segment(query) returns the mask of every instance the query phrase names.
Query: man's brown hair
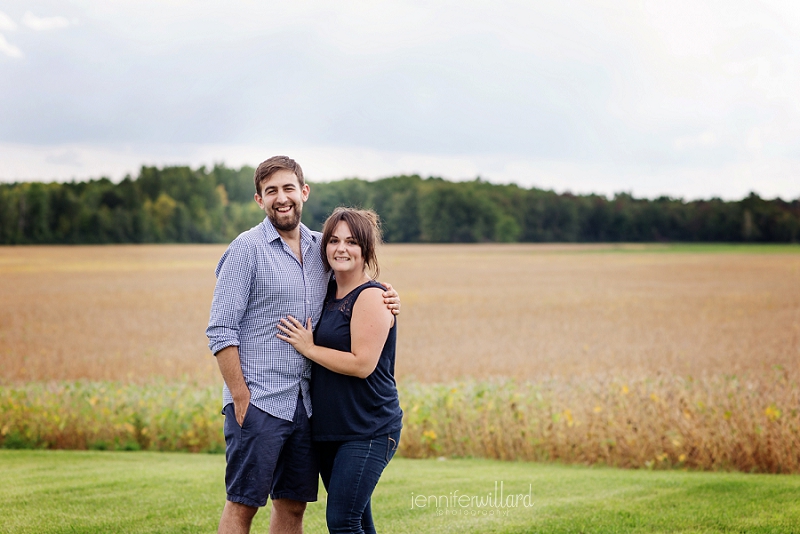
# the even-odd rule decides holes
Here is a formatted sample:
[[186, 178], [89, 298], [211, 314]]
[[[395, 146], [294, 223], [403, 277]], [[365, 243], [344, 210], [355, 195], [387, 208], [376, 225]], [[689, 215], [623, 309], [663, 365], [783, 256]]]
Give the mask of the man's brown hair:
[[305, 184], [303, 172], [299, 164], [294, 160], [286, 156], [273, 156], [260, 164], [255, 171], [254, 176], [254, 183], [257, 195], [262, 195], [261, 184], [269, 179], [272, 174], [279, 170], [288, 170], [294, 173], [298, 180], [301, 189]]
[[378, 277], [380, 272], [376, 254], [378, 246], [381, 242], [380, 222], [377, 213], [371, 210], [362, 210], [344, 207], [340, 207], [335, 209], [325, 222], [323, 228], [321, 246], [321, 253], [324, 266], [326, 271], [330, 271], [331, 267], [327, 258], [327, 246], [338, 223], [344, 221], [349, 228], [352, 236], [360, 247], [365, 266], [371, 271], [373, 280]]

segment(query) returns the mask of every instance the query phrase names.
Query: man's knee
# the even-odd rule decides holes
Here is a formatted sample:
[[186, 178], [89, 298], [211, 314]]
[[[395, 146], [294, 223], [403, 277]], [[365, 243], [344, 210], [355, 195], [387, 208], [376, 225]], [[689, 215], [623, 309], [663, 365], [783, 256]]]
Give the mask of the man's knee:
[[220, 522], [218, 531], [219, 533], [238, 532], [245, 532], [249, 531], [253, 518], [257, 512], [258, 508], [231, 501], [226, 501]]
[[236, 502], [227, 500], [225, 503], [225, 509], [224, 511], [236, 517], [245, 518], [252, 518], [257, 512], [259, 508], [246, 505]]
[[298, 501], [290, 499], [272, 499], [273, 512], [281, 515], [285, 517], [288, 516], [301, 521], [307, 505], [307, 502]]

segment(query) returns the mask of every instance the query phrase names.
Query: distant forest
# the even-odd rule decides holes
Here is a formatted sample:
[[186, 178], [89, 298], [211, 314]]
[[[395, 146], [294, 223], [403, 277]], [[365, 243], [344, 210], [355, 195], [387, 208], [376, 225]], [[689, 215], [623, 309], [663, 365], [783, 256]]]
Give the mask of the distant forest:
[[[393, 243], [406, 242], [781, 242], [800, 242], [800, 201], [767, 200], [753, 194], [739, 201], [708, 200], [686, 201], [674, 198], [641, 199], [622, 192], [610, 199], [599, 195], [578, 195], [512, 185], [495, 185], [478, 179], [467, 182], [451, 182], [443, 179], [404, 175], [372, 181], [349, 179], [327, 183], [312, 183], [311, 195], [303, 210], [303, 223], [316, 230], [335, 206], [347, 205], [374, 209], [381, 216], [385, 241]], [[253, 168], [245, 167], [238, 170], [219, 165], [212, 168], [166, 167], [142, 167], [137, 178], [129, 176], [117, 184], [105, 178], [83, 182], [57, 183], [0, 183], [0, 244], [189, 243], [229, 242], [239, 233], [259, 223], [265, 217], [253, 200]]]

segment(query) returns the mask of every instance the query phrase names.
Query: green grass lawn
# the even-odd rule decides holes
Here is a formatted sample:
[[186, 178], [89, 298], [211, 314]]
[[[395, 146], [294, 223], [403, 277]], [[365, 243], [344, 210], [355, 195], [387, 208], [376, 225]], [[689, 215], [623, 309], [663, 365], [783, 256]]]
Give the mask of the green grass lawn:
[[[411, 460], [396, 458], [391, 462], [374, 496], [373, 505], [379, 530], [388, 533], [449, 532], [468, 533], [591, 532], [800, 532], [800, 476], [668, 471], [640, 471], [480, 460]], [[223, 455], [137, 452], [36, 451], [0, 450], [0, 532], [28, 533], [167, 532], [214, 532], [224, 500]], [[306, 517], [306, 533], [324, 532], [324, 491], [320, 502], [310, 505]], [[493, 495], [501, 481], [508, 508], [481, 506], [470, 497]], [[268, 509], [258, 513], [253, 532], [267, 532]], [[530, 490], [531, 505], [522, 497], [514, 504], [507, 499], [509, 493], [527, 496]], [[437, 507], [430, 495], [452, 497], [447, 508], [443, 497]], [[464, 508], [454, 498], [467, 495]]]

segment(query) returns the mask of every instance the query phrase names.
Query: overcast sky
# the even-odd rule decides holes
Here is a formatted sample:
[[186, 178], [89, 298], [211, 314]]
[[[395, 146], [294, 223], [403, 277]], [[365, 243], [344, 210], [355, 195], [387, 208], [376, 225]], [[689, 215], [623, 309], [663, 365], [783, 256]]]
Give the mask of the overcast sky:
[[297, 158], [311, 181], [357, 176], [370, 179], [403, 173], [504, 182], [578, 192], [632, 192], [637, 195], [740, 198], [752, 190], [766, 197], [800, 198], [800, 2], [667, 0], [663, 1], [413, 1], [373, 2], [323, 1], [10, 1], [0, 0], [0, 180], [119, 178], [145, 164], [255, 164], [279, 152]]

